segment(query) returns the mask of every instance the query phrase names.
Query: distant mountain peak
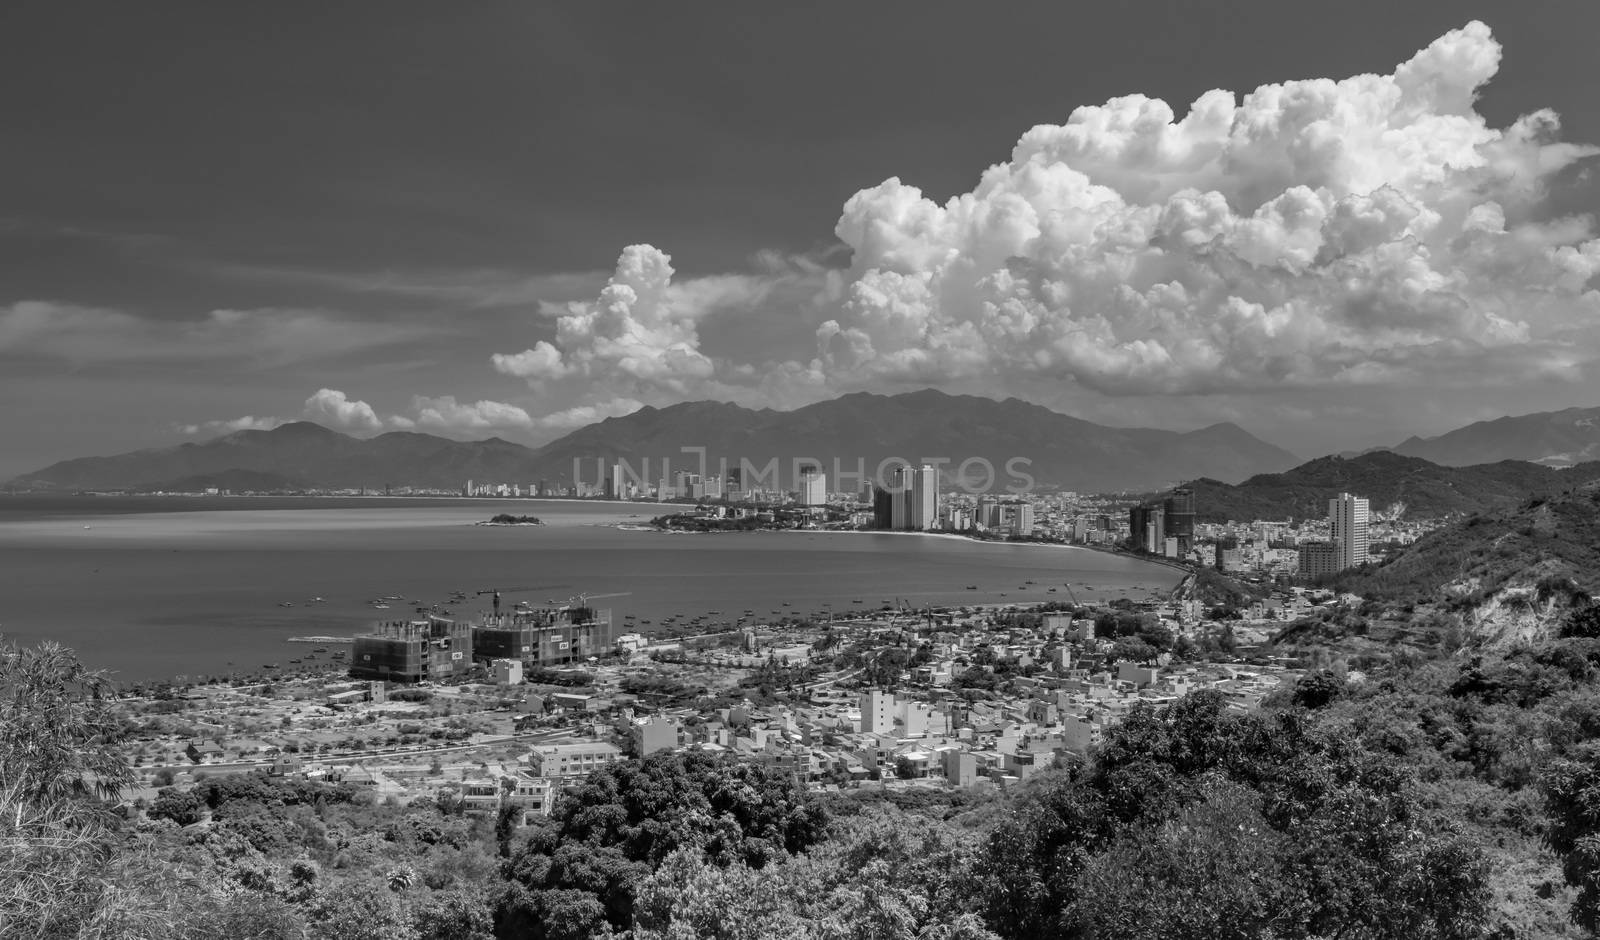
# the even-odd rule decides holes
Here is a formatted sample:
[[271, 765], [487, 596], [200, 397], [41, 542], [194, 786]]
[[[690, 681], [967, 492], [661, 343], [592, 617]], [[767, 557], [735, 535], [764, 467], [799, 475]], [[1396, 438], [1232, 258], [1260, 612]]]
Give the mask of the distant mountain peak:
[[1463, 467], [1445, 467], [1423, 459], [1380, 450], [1351, 457], [1332, 455], [1318, 457], [1284, 472], [1255, 475], [1235, 487], [1205, 479], [1191, 482], [1200, 519], [1216, 522], [1318, 517], [1326, 512], [1326, 501], [1343, 491], [1367, 498], [1375, 511], [1399, 503], [1406, 504], [1408, 517], [1425, 518], [1511, 507], [1533, 496], [1558, 492], [1600, 477], [1600, 462], [1559, 470], [1523, 461], [1503, 461]]
[[1556, 466], [1573, 464], [1600, 458], [1600, 407], [1574, 407], [1554, 411], [1502, 417], [1474, 423], [1431, 438], [1413, 436], [1394, 448], [1396, 452], [1424, 458], [1447, 466], [1459, 466], [1507, 459], [1544, 462]]
[[811, 459], [853, 474], [863, 465], [869, 473], [886, 460], [946, 460], [946, 483], [954, 486], [956, 468], [973, 457], [995, 469], [991, 485], [1006, 486], [1013, 466], [1024, 469], [1039, 485], [1106, 492], [1153, 488], [1175, 478], [1210, 477], [1235, 480], [1292, 466], [1297, 458], [1228, 422], [1192, 432], [1103, 426], [1015, 398], [1001, 400], [928, 388], [891, 395], [858, 392], [788, 411], [754, 410], [726, 401], [696, 401], [643, 409], [590, 424], [535, 450], [498, 437], [467, 443], [414, 431], [356, 438], [311, 422], [293, 422], [269, 431], [241, 431], [224, 438], [153, 451], [63, 462], [15, 481], [22, 485], [105, 489], [198, 479], [225, 472], [275, 474], [316, 489], [392, 484], [456, 489], [470, 479], [482, 482], [523, 482], [543, 479], [569, 486], [578, 480], [597, 485], [596, 464], [626, 460], [636, 473], [699, 468], [696, 453], [703, 448], [709, 467], [726, 458], [734, 468], [742, 458], [759, 467], [776, 458], [783, 486], [795, 460]]

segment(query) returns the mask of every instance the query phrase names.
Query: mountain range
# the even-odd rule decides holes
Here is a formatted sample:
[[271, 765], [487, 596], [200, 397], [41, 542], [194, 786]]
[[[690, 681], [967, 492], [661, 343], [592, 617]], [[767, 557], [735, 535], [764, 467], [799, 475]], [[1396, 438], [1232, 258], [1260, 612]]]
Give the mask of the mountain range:
[[1352, 458], [1333, 456], [1315, 459], [1285, 472], [1254, 476], [1235, 486], [1205, 478], [1188, 484], [1194, 493], [1198, 521], [1209, 522], [1318, 517], [1326, 515], [1328, 499], [1344, 492], [1365, 496], [1374, 512], [1387, 511], [1403, 503], [1407, 518], [1436, 518], [1453, 514], [1481, 512], [1513, 507], [1533, 497], [1550, 496], [1600, 478], [1600, 460], [1560, 469], [1516, 459], [1459, 467], [1442, 466], [1424, 459], [1376, 450]]
[[[754, 410], [727, 403], [695, 402], [641, 410], [587, 426], [537, 449], [495, 438], [467, 443], [415, 432], [393, 432], [362, 440], [304, 421], [264, 431], [241, 431], [211, 440], [117, 455], [66, 460], [10, 481], [7, 488], [29, 490], [180, 489], [173, 484], [225, 474], [268, 474], [236, 479], [279, 480], [307, 488], [379, 487], [386, 484], [455, 489], [466, 481], [571, 483], [577, 477], [594, 485], [601, 479], [600, 464], [621, 460], [637, 471], [649, 460], [649, 479], [655, 480], [668, 460], [674, 470], [699, 470], [699, 456], [683, 448], [702, 448], [713, 470], [726, 458], [733, 469], [744, 461], [760, 471], [776, 460], [780, 485], [791, 486], [795, 468], [807, 460], [820, 464], [837, 487], [835, 472], [875, 474], [885, 460], [945, 460], [947, 475], [971, 457], [985, 459], [994, 470], [998, 488], [1015, 481], [1006, 468], [1030, 475], [1038, 484], [1094, 492], [1151, 490], [1197, 476], [1230, 481], [1294, 466], [1299, 459], [1229, 423], [1188, 432], [1103, 426], [1015, 399], [997, 400], [927, 390], [890, 396], [857, 393], [790, 411]], [[966, 468], [969, 482], [983, 476], [976, 463]]]
[[[393, 432], [362, 440], [307, 422], [119, 455], [66, 460], [9, 482], [8, 488], [30, 490], [225, 488], [263, 490], [397, 486], [457, 489], [467, 480], [571, 485], [577, 479], [598, 484], [602, 464], [621, 460], [655, 480], [669, 460], [673, 470], [699, 470], [699, 455], [683, 448], [703, 448], [709, 468], [746, 461], [759, 472], [776, 460], [780, 486], [792, 486], [795, 466], [809, 459], [821, 464], [835, 487], [846, 488], [834, 472], [874, 474], [884, 460], [944, 459], [947, 481], [964, 459], [983, 458], [996, 471], [999, 488], [1011, 482], [1007, 462], [1042, 485], [1094, 492], [1149, 491], [1192, 479], [1206, 518], [1260, 518], [1316, 515], [1328, 489], [1365, 493], [1377, 509], [1402, 500], [1414, 516], [1484, 509], [1565, 485], [1553, 470], [1600, 460], [1600, 408], [1576, 408], [1483, 421], [1431, 438], [1413, 437], [1395, 447], [1300, 464], [1296, 457], [1227, 422], [1188, 432], [1103, 426], [1022, 401], [950, 395], [932, 389], [890, 396], [856, 393], [787, 412], [706, 401], [648, 408], [583, 427], [538, 449], [497, 438], [464, 442], [416, 432]], [[972, 464], [966, 479], [979, 484], [982, 473]]]
[[1397, 454], [1425, 459], [1441, 465], [1460, 466], [1506, 460], [1524, 460], [1555, 466], [1568, 466], [1586, 461], [1600, 460], [1600, 407], [1592, 408], [1571, 408], [1558, 411], [1502, 417], [1465, 426], [1433, 438], [1412, 437], [1391, 449]]
[[[969, 458], [983, 458], [994, 468], [1000, 487], [1009, 482], [1006, 466], [1014, 457], [1029, 461], [1015, 466], [1045, 485], [1095, 492], [1121, 491], [1205, 475], [1231, 480], [1295, 465], [1299, 458], [1228, 423], [1188, 432], [1106, 427], [1012, 398], [1003, 401], [927, 390], [890, 396], [856, 393], [791, 411], [752, 410], [729, 404], [702, 402], [657, 409], [646, 407], [625, 417], [608, 419], [578, 430], [540, 449], [541, 462], [569, 471], [574, 461], [592, 462], [594, 455], [613, 455], [636, 465], [647, 458], [653, 467], [669, 458], [674, 468], [684, 468], [693, 460], [680, 449], [686, 446], [704, 447], [711, 462], [726, 456], [734, 467], [742, 457], [756, 465], [776, 457], [787, 482], [796, 461], [817, 460], [834, 484], [834, 459], [845, 473], [874, 472], [886, 460], [947, 459], [947, 473]], [[976, 465], [968, 467], [967, 480], [980, 476]]]

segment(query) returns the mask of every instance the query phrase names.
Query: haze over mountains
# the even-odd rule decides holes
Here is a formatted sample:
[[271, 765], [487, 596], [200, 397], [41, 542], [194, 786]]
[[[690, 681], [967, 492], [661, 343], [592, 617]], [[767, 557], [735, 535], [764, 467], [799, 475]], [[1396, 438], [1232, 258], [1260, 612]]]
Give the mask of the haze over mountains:
[[[673, 470], [699, 471], [701, 447], [713, 471], [724, 457], [736, 468], [742, 459], [760, 470], [776, 459], [782, 485], [789, 487], [796, 462], [814, 459], [829, 473], [874, 472], [883, 461], [942, 459], [947, 476], [969, 457], [987, 460], [1004, 487], [1008, 460], [1041, 485], [1100, 492], [1155, 490], [1194, 479], [1203, 515], [1217, 519], [1320, 515], [1319, 501], [1342, 489], [1368, 495], [1375, 510], [1403, 500], [1412, 515], [1430, 516], [1506, 505], [1531, 493], [1561, 490], [1594, 469], [1559, 475], [1555, 469], [1600, 460], [1600, 408], [1575, 409], [1481, 421], [1433, 438], [1412, 437], [1392, 450], [1375, 450], [1350, 459], [1323, 458], [1307, 463], [1229, 423], [1187, 432], [1103, 426], [1013, 398], [1001, 401], [929, 390], [896, 395], [854, 394], [787, 412], [706, 401], [645, 409], [583, 427], [538, 449], [497, 438], [465, 442], [416, 432], [391, 432], [363, 440], [305, 421], [266, 431], [242, 431], [204, 442], [63, 461], [9, 482], [11, 489], [194, 489], [209, 486], [237, 490], [408, 486], [455, 489], [467, 480], [572, 485], [575, 463], [581, 481], [597, 483], [602, 462], [622, 460], [636, 470], [648, 463], [653, 483], [669, 461]], [[969, 480], [981, 476], [976, 463], [968, 469]]]
[[[497, 438], [466, 443], [420, 433], [393, 432], [362, 440], [307, 422], [296, 422], [268, 431], [242, 431], [212, 440], [113, 456], [70, 459], [10, 481], [11, 488], [62, 490], [163, 487], [246, 471], [257, 489], [277, 478], [284, 488], [402, 485], [454, 489], [468, 481], [573, 483], [574, 464], [585, 483], [600, 480], [598, 461], [624, 460], [636, 470], [648, 459], [652, 482], [666, 460], [674, 470], [699, 470], [699, 457], [682, 449], [703, 447], [713, 471], [724, 457], [736, 468], [742, 459], [759, 468], [776, 458], [785, 486], [797, 461], [815, 459], [833, 478], [835, 458], [843, 471], [874, 473], [883, 460], [945, 459], [947, 473], [968, 457], [988, 460], [1003, 488], [1009, 461], [1039, 483], [1087, 491], [1148, 490], [1201, 476], [1230, 481], [1294, 466], [1299, 459], [1229, 423], [1188, 432], [1105, 427], [1012, 398], [1002, 401], [928, 390], [891, 396], [860, 393], [786, 412], [705, 401], [653, 408], [586, 426], [537, 450]], [[980, 475], [976, 464], [969, 468], [969, 479]]]
[[1392, 449], [1397, 454], [1422, 458], [1442, 465], [1459, 466], [1505, 460], [1525, 460], [1556, 466], [1568, 466], [1585, 461], [1600, 459], [1600, 407], [1588, 408], [1570, 408], [1557, 411], [1505, 417], [1474, 423], [1433, 438], [1412, 437]]

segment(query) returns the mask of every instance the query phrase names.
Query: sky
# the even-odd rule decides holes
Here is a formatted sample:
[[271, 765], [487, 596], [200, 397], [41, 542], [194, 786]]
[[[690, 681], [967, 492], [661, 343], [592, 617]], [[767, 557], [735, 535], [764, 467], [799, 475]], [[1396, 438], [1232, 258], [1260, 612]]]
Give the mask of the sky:
[[1390, 443], [1505, 414], [1600, 405], [1599, 109], [1592, 60], [1600, 3], [1306, 2], [1166, 3], [586, 4], [508, 3], [22, 3], [6, 4], [0, 51], [0, 480], [69, 457], [155, 447], [304, 418], [363, 435], [395, 429], [540, 444], [593, 420], [691, 399], [788, 409], [854, 391], [942, 390], [1028, 400], [1104, 424], [1189, 429], [1227, 420], [1303, 456]]

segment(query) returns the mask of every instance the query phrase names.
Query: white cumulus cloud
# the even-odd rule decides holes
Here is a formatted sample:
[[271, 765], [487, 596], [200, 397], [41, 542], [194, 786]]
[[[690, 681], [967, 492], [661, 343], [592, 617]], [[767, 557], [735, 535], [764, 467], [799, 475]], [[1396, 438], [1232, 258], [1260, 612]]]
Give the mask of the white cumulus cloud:
[[1496, 130], [1472, 109], [1477, 90], [1497, 71], [1501, 49], [1482, 23], [1444, 35], [1390, 75], [1299, 81], [1261, 87], [1239, 100], [1223, 90], [1206, 93], [1179, 119], [1163, 101], [1133, 95], [1075, 111], [1065, 124], [1036, 126], [972, 190], [939, 206], [896, 178], [856, 194], [846, 205], [836, 233], [854, 250], [850, 281], [839, 315], [818, 328], [818, 358], [831, 383], [850, 385], [1021, 372], [1055, 376], [1106, 394], [1205, 392], [1268, 387], [1400, 383], [1424, 375], [1479, 381], [1466, 367], [1563, 372], [1595, 354], [1555, 338], [1575, 326], [1592, 328], [1599, 306], [1591, 287], [1600, 251], [1589, 220], [1535, 221], [1550, 175], [1597, 150], [1556, 141], [1557, 116], [1542, 110]]
[[[1483, 23], [1448, 32], [1387, 74], [1285, 81], [1248, 92], [1209, 91], [1180, 114], [1165, 101], [1134, 94], [1074, 110], [1062, 124], [1041, 124], [1022, 134], [1007, 158], [984, 170], [975, 187], [940, 204], [895, 177], [848, 198], [834, 231], [852, 253], [849, 268], [674, 282], [669, 255], [647, 244], [628, 247], [598, 299], [559, 309], [555, 335], [518, 354], [494, 356], [496, 370], [528, 381], [558, 412], [715, 396], [759, 404], [792, 404], [860, 388], [1053, 383], [1099, 397], [1250, 393], [1264, 389], [1510, 383], [1531, 377], [1571, 382], [1600, 357], [1600, 246], [1592, 219], [1564, 217], [1546, 202], [1554, 176], [1600, 149], [1560, 141], [1558, 115], [1538, 109], [1499, 129], [1474, 110], [1478, 92], [1498, 71], [1502, 49]], [[709, 354], [704, 338], [761, 312], [779, 278], [800, 277], [814, 290], [811, 348], [745, 349], [743, 356]]]
[[435, 397], [416, 396], [411, 404], [416, 415], [414, 426], [449, 431], [479, 431], [497, 429], [512, 429], [527, 430], [534, 426], [534, 421], [524, 408], [503, 402], [483, 400], [473, 403], [457, 402], [453, 395]]
[[351, 399], [342, 391], [326, 388], [322, 388], [305, 400], [304, 413], [309, 419], [338, 429], [358, 431], [376, 431], [383, 428], [384, 423], [369, 404], [364, 401]]

